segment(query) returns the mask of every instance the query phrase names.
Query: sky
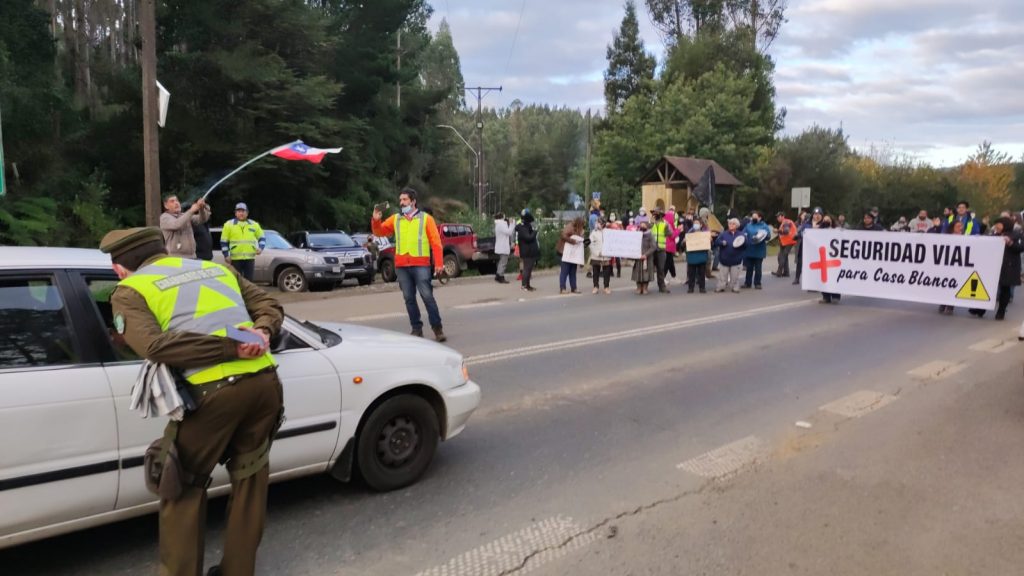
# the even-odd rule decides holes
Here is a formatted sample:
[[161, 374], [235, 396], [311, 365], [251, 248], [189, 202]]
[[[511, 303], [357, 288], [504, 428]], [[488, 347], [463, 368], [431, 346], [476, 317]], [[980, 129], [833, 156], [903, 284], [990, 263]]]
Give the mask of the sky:
[[[785, 135], [796, 135], [809, 126], [843, 127], [853, 147], [865, 151], [873, 148], [901, 153], [936, 166], [958, 166], [984, 141], [1020, 160], [1024, 154], [1024, 0], [788, 0], [787, 21], [770, 51], [776, 62], [777, 106], [787, 108]], [[467, 86], [501, 86], [504, 90], [486, 95], [484, 106], [506, 106], [517, 99], [523, 102], [603, 110], [603, 72], [606, 67], [606, 49], [624, 16], [623, 0], [432, 0], [434, 28], [443, 17], [449, 21]], [[647, 50], [662, 61], [665, 47], [648, 18], [642, 0], [638, 0], [638, 18]], [[466, 100], [475, 107], [475, 96]]]

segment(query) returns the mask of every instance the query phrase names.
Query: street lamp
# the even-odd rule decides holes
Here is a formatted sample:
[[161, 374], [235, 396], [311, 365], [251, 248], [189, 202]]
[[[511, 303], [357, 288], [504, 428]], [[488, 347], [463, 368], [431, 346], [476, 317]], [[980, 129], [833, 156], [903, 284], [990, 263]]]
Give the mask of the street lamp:
[[480, 172], [479, 168], [480, 164], [480, 152], [473, 148], [470, 144], [459, 132], [456, 128], [450, 125], [438, 125], [435, 127], [440, 128], [448, 129], [455, 133], [458, 138], [467, 146], [474, 155], [475, 163], [475, 169], [474, 171], [477, 175], [477, 192], [478, 210], [483, 211], [483, 202], [482, 198], [483, 192], [483, 183], [480, 177]]

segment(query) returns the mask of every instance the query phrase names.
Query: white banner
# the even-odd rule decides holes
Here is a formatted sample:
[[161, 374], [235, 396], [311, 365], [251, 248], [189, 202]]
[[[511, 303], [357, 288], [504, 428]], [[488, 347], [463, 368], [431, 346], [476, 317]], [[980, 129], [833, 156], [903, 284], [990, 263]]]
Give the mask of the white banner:
[[990, 310], [996, 308], [996, 294], [1005, 244], [1001, 237], [966, 236], [943, 234], [916, 234], [834, 229], [804, 231], [802, 256], [801, 287], [806, 290]]
[[578, 243], [574, 244], [567, 242], [563, 246], [562, 262], [572, 263], [579, 265], [583, 265], [585, 260], [584, 257], [584, 246], [582, 237], [574, 235], [575, 236], [570, 237]]
[[603, 235], [602, 256], [607, 257], [612, 257], [636, 259], [640, 258], [641, 252], [642, 232], [636, 231], [614, 230], [605, 228]]

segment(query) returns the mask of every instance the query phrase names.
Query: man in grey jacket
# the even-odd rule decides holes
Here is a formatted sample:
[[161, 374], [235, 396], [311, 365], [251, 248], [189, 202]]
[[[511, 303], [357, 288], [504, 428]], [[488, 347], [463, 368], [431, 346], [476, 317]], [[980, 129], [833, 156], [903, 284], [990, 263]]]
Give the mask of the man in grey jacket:
[[176, 195], [167, 195], [164, 200], [164, 211], [160, 218], [160, 226], [167, 252], [171, 256], [175, 256], [192, 259], [196, 259], [196, 247], [193, 229], [193, 225], [197, 226], [208, 221], [210, 213], [204, 200], [198, 199], [188, 210], [182, 213], [181, 204]]

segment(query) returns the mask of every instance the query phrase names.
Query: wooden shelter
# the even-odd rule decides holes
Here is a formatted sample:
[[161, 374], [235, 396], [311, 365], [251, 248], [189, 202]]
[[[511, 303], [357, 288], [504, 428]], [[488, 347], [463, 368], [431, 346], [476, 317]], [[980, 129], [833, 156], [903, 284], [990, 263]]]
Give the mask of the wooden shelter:
[[681, 212], [688, 209], [696, 211], [699, 206], [699, 202], [692, 192], [698, 184], [709, 166], [713, 167], [716, 183], [716, 196], [720, 202], [728, 195], [730, 206], [735, 188], [743, 184], [738, 179], [713, 160], [684, 157], [665, 156], [656, 163], [644, 176], [640, 181], [642, 189], [642, 206], [651, 209], [658, 207], [665, 209], [673, 205]]

